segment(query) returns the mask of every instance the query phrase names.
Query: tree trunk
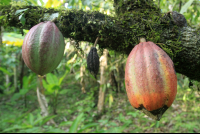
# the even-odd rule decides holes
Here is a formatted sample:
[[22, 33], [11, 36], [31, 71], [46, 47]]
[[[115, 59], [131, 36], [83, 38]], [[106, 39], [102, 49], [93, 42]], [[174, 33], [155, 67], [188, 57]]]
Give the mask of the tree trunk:
[[108, 50], [106, 49], [105, 48], [103, 54], [100, 58], [100, 87], [99, 92], [98, 103], [97, 108], [98, 106], [98, 113], [101, 114], [103, 113], [104, 109], [104, 101], [106, 86], [106, 80], [105, 71], [107, 66], [108, 58]]
[[23, 56], [20, 56], [21, 62], [20, 76], [19, 78], [20, 82], [20, 88], [21, 90], [23, 86], [23, 82], [24, 70], [24, 61], [22, 57]]
[[120, 92], [122, 87], [124, 87], [124, 78], [125, 70], [124, 72], [125, 68], [124, 67], [124, 63], [119, 63], [118, 66], [118, 71], [119, 77], [118, 75], [119, 80], [118, 87], [118, 91]]
[[[18, 93], [19, 91], [19, 89], [17, 83], [17, 75], [18, 77], [17, 69], [17, 65], [15, 63], [14, 70], [14, 83], [15, 93]], [[17, 59], [17, 54], [15, 54], [15, 62]]]
[[[118, 82], [117, 82], [114, 74], [114, 70], [113, 69], [110, 73], [110, 77], [108, 78], [110, 78], [109, 82], [111, 86], [113, 91], [118, 92], [119, 91], [118, 88]], [[114, 91], [114, 89], [115, 89], [115, 90]]]
[[80, 75], [81, 81], [80, 79], [81, 89], [82, 93], [86, 93], [85, 87], [84, 74], [85, 70], [85, 66], [81, 65], [80, 70]]
[[[8, 85], [10, 81], [9, 76], [8, 74], [5, 74], [6, 85]], [[6, 90], [9, 91], [10, 87], [8, 86]]]

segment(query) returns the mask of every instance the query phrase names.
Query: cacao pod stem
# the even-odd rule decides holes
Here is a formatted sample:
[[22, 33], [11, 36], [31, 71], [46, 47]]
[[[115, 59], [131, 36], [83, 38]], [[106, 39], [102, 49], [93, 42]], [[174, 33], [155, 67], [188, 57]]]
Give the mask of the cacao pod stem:
[[94, 44], [94, 47], [96, 47], [96, 45], [99, 39], [99, 37], [97, 37]]
[[143, 37], [141, 37], [140, 40], [140, 42], [146, 42], [146, 39]]

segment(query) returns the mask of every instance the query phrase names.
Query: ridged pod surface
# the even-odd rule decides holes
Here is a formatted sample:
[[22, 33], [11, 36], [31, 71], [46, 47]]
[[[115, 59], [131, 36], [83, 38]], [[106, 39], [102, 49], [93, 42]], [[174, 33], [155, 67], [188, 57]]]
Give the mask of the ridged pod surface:
[[97, 53], [97, 49], [95, 47], [91, 47], [91, 49], [88, 55], [87, 60], [87, 67], [91, 74], [93, 74], [95, 77], [96, 78], [97, 73], [98, 75], [99, 67], [99, 57]]
[[54, 70], [59, 64], [63, 56], [65, 47], [64, 38], [62, 34], [55, 24], [50, 21], [46, 21], [48, 22], [42, 22], [32, 27], [26, 35], [23, 43], [22, 50], [22, 56], [25, 63], [31, 70], [37, 74], [42, 75], [44, 75]]
[[127, 61], [125, 71], [125, 82], [127, 94], [130, 102], [133, 107], [143, 112], [147, 115], [156, 120], [160, 120], [163, 113], [170, 107], [174, 100], [176, 96], [177, 90], [177, 79], [176, 74], [172, 60], [170, 58], [162, 49], [152, 42], [142, 42], [135, 46], [129, 55]]

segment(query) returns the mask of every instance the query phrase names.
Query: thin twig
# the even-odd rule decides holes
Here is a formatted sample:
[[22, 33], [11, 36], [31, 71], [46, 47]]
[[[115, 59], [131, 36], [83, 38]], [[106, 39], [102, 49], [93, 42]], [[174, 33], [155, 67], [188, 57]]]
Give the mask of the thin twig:
[[94, 47], [96, 47], [96, 45], [99, 39], [99, 37], [97, 37], [94, 44]]

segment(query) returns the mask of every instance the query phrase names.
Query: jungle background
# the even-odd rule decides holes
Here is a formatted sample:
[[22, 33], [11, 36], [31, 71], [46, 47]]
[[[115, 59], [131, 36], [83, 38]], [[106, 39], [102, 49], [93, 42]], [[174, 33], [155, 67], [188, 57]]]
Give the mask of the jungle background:
[[[62, 60], [58, 67], [52, 72], [46, 75], [43, 81], [43, 85], [45, 89], [45, 94], [48, 104], [48, 109], [49, 115], [45, 117], [41, 116], [40, 109], [36, 92], [37, 86], [37, 75], [34, 73], [24, 64], [21, 53], [21, 49], [25, 35], [21, 35], [21, 29], [26, 34], [28, 30], [11, 27], [1, 27], [2, 31], [2, 45], [0, 45], [0, 132], [64, 132], [102, 132], [166, 132], [187, 132], [196, 133], [200, 132], [200, 99], [199, 82], [192, 80], [181, 74], [177, 73], [178, 83], [177, 87], [178, 91], [175, 100], [171, 106], [164, 114], [160, 121], [155, 121], [145, 115], [132, 107], [127, 98], [124, 80], [124, 69], [128, 55], [118, 53], [114, 51], [108, 50], [108, 63], [106, 67], [104, 84], [100, 86], [100, 74], [97, 75], [97, 80], [90, 73], [87, 69], [86, 59], [91, 47], [94, 43], [84, 42], [79, 42], [79, 48], [76, 47], [76, 42], [71, 39], [65, 39], [66, 47], [64, 55]], [[12, 3], [16, 3], [25, 2], [31, 5], [49, 8], [59, 8], [62, 6], [69, 9], [96, 10], [109, 15], [114, 15], [113, 0], [45, 0], [26, 0], [22, 1], [18, 0], [1, 0], [0, 4], [5, 5]], [[164, 14], [169, 11], [177, 11], [184, 14], [189, 26], [200, 27], [200, 0], [154, 0]], [[100, 116], [99, 115], [97, 106], [100, 87], [104, 89], [105, 96], [104, 103], [104, 109]], [[97, 49], [100, 58], [106, 50], [98, 49], [98, 43]], [[23, 16], [20, 16], [21, 23], [25, 23]]]

